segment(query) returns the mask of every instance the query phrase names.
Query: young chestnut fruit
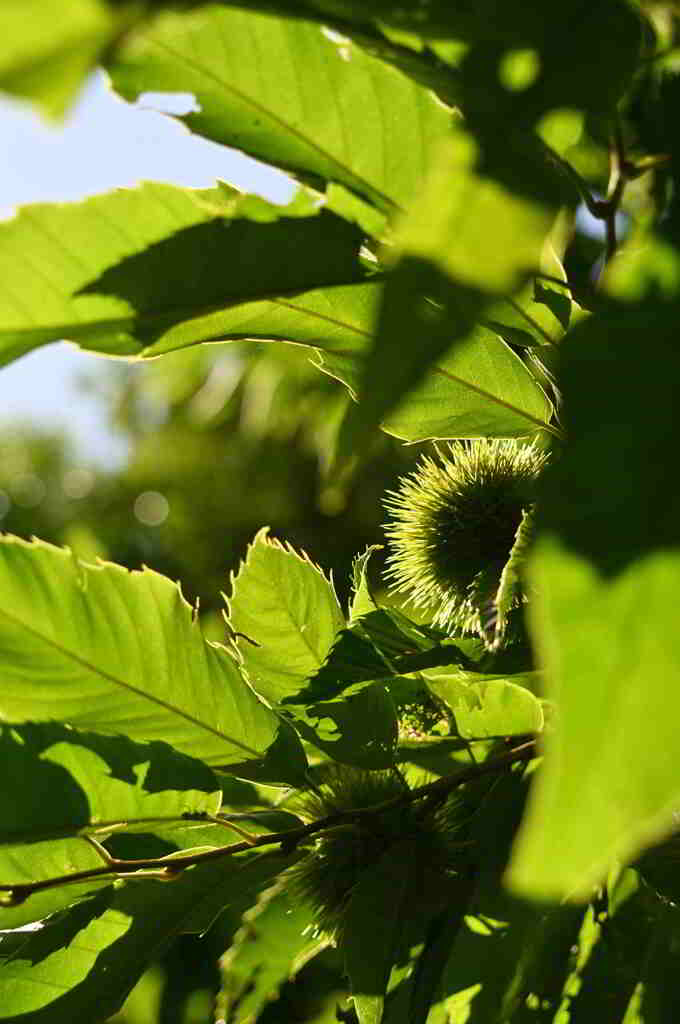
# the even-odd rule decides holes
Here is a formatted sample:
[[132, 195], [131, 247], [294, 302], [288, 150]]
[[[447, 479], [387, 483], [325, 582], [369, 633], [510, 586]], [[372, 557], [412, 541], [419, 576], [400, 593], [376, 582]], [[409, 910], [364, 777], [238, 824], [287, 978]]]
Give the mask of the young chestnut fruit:
[[343, 765], [331, 765], [318, 792], [306, 794], [295, 809], [305, 821], [317, 821], [330, 815], [375, 807], [379, 809], [348, 819], [318, 835], [310, 852], [290, 870], [291, 886], [296, 895], [311, 906], [319, 930], [342, 944], [347, 910], [352, 894], [364, 875], [392, 850], [399, 856], [408, 840], [410, 897], [428, 916], [445, 907], [450, 894], [450, 884], [465, 867], [469, 851], [465, 836], [465, 823], [468, 813], [460, 797], [451, 795], [433, 801], [427, 797], [380, 809], [380, 805], [405, 796], [408, 788], [398, 774], [387, 771], [367, 771]]
[[[504, 569], [510, 557], [521, 524], [528, 521], [535, 498], [536, 484], [548, 458], [535, 444], [523, 445], [511, 440], [480, 440], [450, 443], [437, 459], [424, 457], [414, 472], [402, 478], [398, 490], [390, 493], [385, 505], [391, 518], [386, 527], [389, 550], [386, 579], [417, 607], [434, 609], [434, 624], [444, 629], [486, 636], [486, 619], [494, 614], [494, 607]], [[524, 600], [519, 586], [513, 599], [516, 606]]]

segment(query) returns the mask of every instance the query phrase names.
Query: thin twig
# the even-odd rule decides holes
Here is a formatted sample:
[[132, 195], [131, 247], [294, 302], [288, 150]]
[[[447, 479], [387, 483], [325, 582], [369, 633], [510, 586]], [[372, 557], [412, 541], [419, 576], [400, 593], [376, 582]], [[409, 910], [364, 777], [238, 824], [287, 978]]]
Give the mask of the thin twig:
[[598, 205], [601, 210], [600, 217], [605, 221], [606, 235], [605, 266], [610, 262], [616, 252], [618, 244], [616, 224], [616, 220], [626, 183], [628, 179], [630, 167], [627, 159], [620, 116], [615, 116], [613, 123], [609, 153], [610, 165], [610, 173], [606, 200]]
[[535, 740], [530, 740], [486, 762], [471, 765], [450, 776], [446, 776], [373, 806], [335, 813], [310, 824], [281, 832], [254, 836], [247, 841], [191, 854], [129, 860], [123, 860], [113, 857], [91, 837], [84, 837], [107, 862], [101, 867], [90, 869], [28, 883], [12, 884], [0, 884], [0, 906], [15, 906], [21, 904], [34, 893], [64, 885], [81, 883], [100, 878], [154, 878], [165, 881], [175, 880], [186, 869], [201, 863], [220, 859], [260, 847], [280, 845], [282, 854], [291, 853], [302, 843], [316, 834], [345, 823], [350, 823], [423, 799], [438, 796], [443, 797], [456, 788], [478, 778], [535, 758], [537, 754]]

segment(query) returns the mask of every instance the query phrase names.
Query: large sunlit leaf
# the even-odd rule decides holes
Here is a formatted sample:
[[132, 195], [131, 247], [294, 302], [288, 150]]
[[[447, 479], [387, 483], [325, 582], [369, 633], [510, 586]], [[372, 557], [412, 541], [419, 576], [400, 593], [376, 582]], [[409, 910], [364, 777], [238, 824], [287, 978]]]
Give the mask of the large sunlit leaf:
[[315, 23], [209, 5], [189, 14], [166, 14], [131, 36], [112, 67], [113, 86], [128, 99], [147, 91], [191, 92], [201, 108], [183, 117], [192, 130], [277, 165], [345, 185], [389, 213], [406, 206], [421, 184], [433, 145], [446, 131], [452, 114], [430, 92], [345, 39]]
[[[40, 345], [59, 339], [75, 340], [83, 347], [114, 355], [154, 354], [203, 341], [239, 337], [283, 338], [304, 343], [309, 339], [295, 334], [295, 324], [306, 319], [286, 304], [288, 295], [324, 286], [359, 281], [364, 275], [357, 259], [362, 237], [360, 230], [321, 208], [307, 216], [257, 200], [257, 204], [227, 188], [200, 191], [148, 184], [72, 203], [25, 206], [16, 217], [0, 225], [0, 362], [7, 362]], [[317, 318], [311, 331], [330, 326]], [[283, 314], [285, 326], [278, 332], [276, 316]]]
[[109, 563], [93, 567], [81, 565], [70, 552], [39, 542], [28, 543], [8, 536], [0, 541], [0, 643], [3, 653], [3, 683], [0, 693], [0, 717], [6, 721], [62, 721], [85, 730], [125, 734], [134, 740], [164, 740], [181, 751], [216, 765], [261, 758], [276, 739], [279, 720], [256, 696], [243, 679], [228, 651], [203, 639], [199, 624], [176, 584], [149, 570], [131, 572]]
[[116, 1012], [150, 961], [162, 953], [170, 941], [183, 932], [204, 931], [221, 910], [233, 900], [240, 901], [247, 890], [255, 894], [296, 857], [274, 853], [248, 855], [193, 867], [172, 883], [148, 881], [132, 882], [117, 890], [110, 887], [86, 901], [47, 921], [44, 927], [34, 933], [6, 935], [0, 943], [0, 1020], [8, 1022], [71, 1024], [75, 1020], [101, 1022]]
[[563, 344], [562, 377], [569, 442], [547, 475], [543, 502], [539, 506], [539, 538], [530, 566], [536, 593], [530, 604], [532, 631], [546, 670], [546, 693], [559, 707], [554, 736], [546, 737], [545, 758], [509, 877], [518, 890], [536, 895], [569, 894], [599, 880], [615, 857], [625, 860], [673, 824], [680, 793], [673, 752], [680, 727], [680, 655], [676, 630], [677, 583], [680, 571], [680, 488], [677, 467], [680, 415], [676, 392], [680, 368], [675, 307], [652, 314], [594, 318], [576, 328]]

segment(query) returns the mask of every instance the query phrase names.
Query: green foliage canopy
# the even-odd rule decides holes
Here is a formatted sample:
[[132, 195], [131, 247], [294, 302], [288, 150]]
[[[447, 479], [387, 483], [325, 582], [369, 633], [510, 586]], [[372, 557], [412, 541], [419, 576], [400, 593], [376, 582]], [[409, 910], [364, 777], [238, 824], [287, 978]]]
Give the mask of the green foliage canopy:
[[[0, 809], [0, 1021], [105, 1020], [117, 1012], [150, 963], [184, 933], [207, 934], [222, 960], [221, 1020], [260, 1021], [290, 976], [335, 955], [332, 991], [352, 999], [342, 1018], [365, 1024], [655, 1022], [673, 1019], [680, 999], [672, 958], [677, 948], [677, 684], [680, 674], [675, 605], [680, 548], [676, 330], [680, 283], [677, 5], [568, 0], [549, 12], [542, 3], [316, 0], [226, 3], [68, 0], [9, 1], [0, 12], [0, 87], [60, 115], [95, 62], [103, 62], [115, 91], [130, 100], [147, 91], [192, 92], [199, 108], [183, 118], [190, 130], [284, 169], [300, 186], [289, 206], [278, 206], [222, 183], [201, 191], [150, 183], [72, 204], [28, 206], [0, 227], [0, 362], [63, 338], [103, 355], [141, 361], [209, 344], [264, 341], [302, 346], [343, 395], [332, 437], [332, 477], [365, 452], [379, 428], [405, 441], [504, 438], [550, 453], [534, 507], [526, 508], [475, 626], [443, 626], [435, 606], [418, 617], [376, 591], [371, 550], [356, 559], [347, 616], [329, 577], [302, 552], [259, 531], [230, 583], [222, 642], [205, 638], [198, 616], [171, 581], [152, 571], [84, 563], [65, 548], [0, 537], [0, 734], [5, 766]], [[292, 881], [314, 858], [343, 926], [298, 899]], [[579, 205], [600, 221], [604, 240], [595, 266], [579, 228]], [[501, 512], [491, 504], [460, 521], [471, 537]], [[423, 853], [438, 834], [452, 858], [431, 865]], [[328, 1002], [304, 1019], [328, 1019]], [[396, 795], [378, 801], [384, 779]]]

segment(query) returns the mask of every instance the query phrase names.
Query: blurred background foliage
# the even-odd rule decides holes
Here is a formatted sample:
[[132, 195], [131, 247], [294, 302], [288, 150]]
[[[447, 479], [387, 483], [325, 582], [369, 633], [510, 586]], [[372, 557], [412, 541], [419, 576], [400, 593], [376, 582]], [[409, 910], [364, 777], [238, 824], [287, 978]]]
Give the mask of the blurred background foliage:
[[304, 350], [280, 344], [241, 343], [191, 349], [140, 367], [111, 362], [106, 378], [82, 382], [82, 388], [96, 388], [103, 413], [113, 430], [129, 439], [129, 457], [120, 468], [106, 468], [83, 464], [69, 439], [35, 431], [28, 423], [0, 429], [0, 512], [2, 529], [26, 537], [35, 535], [57, 544], [67, 544], [84, 559], [105, 557], [134, 569], [143, 563], [181, 583], [188, 601], [199, 599], [202, 613], [217, 611], [231, 571], [236, 568], [256, 530], [270, 524], [273, 534], [301, 548], [333, 575], [341, 599], [346, 596], [352, 557], [368, 544], [381, 542], [382, 496], [400, 474], [413, 466], [419, 451], [381, 434], [355, 473], [329, 477], [335, 434], [348, 400], [341, 384], [315, 369]]

